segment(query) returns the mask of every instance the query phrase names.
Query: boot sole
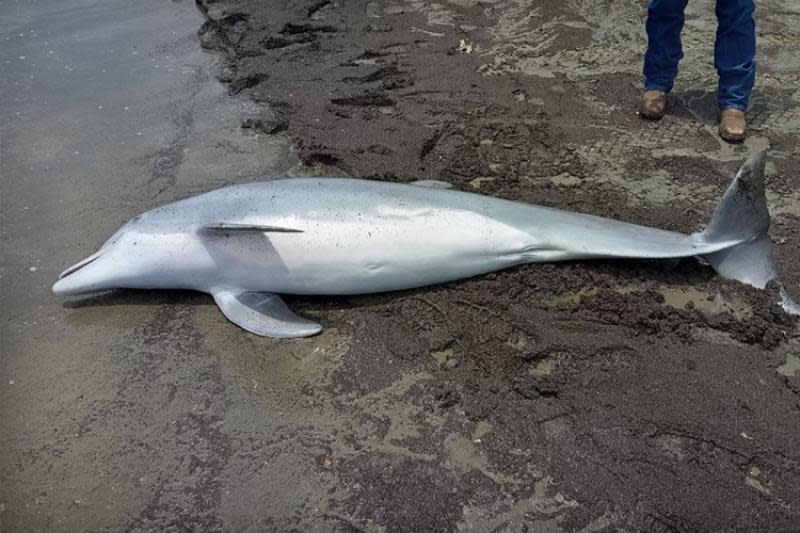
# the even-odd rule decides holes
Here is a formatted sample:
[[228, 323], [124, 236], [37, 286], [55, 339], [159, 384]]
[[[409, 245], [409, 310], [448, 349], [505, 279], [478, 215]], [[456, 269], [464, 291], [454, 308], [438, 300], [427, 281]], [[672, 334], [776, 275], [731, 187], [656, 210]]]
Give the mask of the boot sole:
[[746, 133], [740, 135], [727, 133], [722, 130], [719, 130], [719, 134], [722, 139], [730, 143], [740, 143], [746, 139]]
[[640, 110], [638, 114], [642, 117], [649, 120], [656, 121], [660, 120], [664, 117], [666, 113], [654, 114], [644, 112]]

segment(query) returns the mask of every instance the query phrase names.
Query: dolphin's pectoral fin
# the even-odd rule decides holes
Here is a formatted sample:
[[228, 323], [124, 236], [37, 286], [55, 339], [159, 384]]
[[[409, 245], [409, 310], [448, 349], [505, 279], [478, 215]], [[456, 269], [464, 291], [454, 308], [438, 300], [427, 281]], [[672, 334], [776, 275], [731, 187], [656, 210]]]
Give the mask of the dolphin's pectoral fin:
[[311, 336], [319, 333], [322, 329], [321, 325], [295, 315], [286, 305], [279, 295], [265, 292], [235, 292], [223, 290], [213, 292], [212, 296], [222, 312], [230, 321], [244, 329], [257, 335], [278, 338], [295, 338]]
[[449, 189], [453, 188], [453, 185], [447, 182], [439, 180], [417, 180], [419, 181], [410, 182], [409, 184], [414, 186], [431, 188], [440, 189]]
[[283, 227], [248, 224], [241, 224], [220, 222], [206, 224], [201, 227], [201, 231], [205, 232], [218, 233], [249, 232], [254, 232], [261, 233], [265, 232], [288, 233], [302, 233], [304, 230]]

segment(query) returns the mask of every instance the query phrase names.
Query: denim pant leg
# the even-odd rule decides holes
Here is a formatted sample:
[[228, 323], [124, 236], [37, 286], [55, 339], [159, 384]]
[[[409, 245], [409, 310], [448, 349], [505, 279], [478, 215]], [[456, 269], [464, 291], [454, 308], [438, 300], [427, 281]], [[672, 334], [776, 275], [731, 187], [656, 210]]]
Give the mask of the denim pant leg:
[[755, 54], [756, 40], [753, 14], [755, 7], [754, 0], [717, 0], [716, 7], [718, 26], [715, 47], [715, 66], [719, 75], [718, 104], [720, 109], [732, 108], [746, 110], [755, 79]]
[[646, 90], [658, 90], [667, 92], [671, 90], [678, 71], [678, 64], [683, 56], [680, 36], [684, 21], [684, 11], [688, 0], [651, 0], [648, 11], [646, 26], [648, 38], [648, 46], [644, 60], [644, 84]]

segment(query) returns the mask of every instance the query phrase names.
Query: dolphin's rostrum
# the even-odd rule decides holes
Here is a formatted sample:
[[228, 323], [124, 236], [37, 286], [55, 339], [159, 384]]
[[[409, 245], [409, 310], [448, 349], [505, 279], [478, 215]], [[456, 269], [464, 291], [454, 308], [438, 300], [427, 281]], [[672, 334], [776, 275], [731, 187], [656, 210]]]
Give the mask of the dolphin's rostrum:
[[603, 218], [439, 188], [353, 179], [321, 178], [282, 179], [227, 187], [160, 207], [134, 218], [107, 241], [100, 250], [64, 272], [53, 288], [55, 294], [74, 295], [120, 288], [154, 289], [177, 288], [210, 292], [227, 319], [258, 335], [284, 338], [310, 336], [322, 330], [320, 325], [292, 314], [278, 294], [337, 295], [372, 293], [414, 288], [469, 277], [525, 263], [600, 258], [669, 258], [702, 256], [723, 276], [763, 288], [775, 275], [772, 244], [767, 233], [769, 222], [763, 180], [765, 153], [756, 153], [743, 165], [704, 231], [688, 235]]

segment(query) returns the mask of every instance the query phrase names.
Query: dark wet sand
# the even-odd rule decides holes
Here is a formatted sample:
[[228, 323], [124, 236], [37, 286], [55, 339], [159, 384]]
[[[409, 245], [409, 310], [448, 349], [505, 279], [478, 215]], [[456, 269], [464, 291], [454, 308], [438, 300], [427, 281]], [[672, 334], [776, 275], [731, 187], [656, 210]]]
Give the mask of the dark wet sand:
[[[260, 340], [227, 323], [204, 294], [124, 292], [64, 307], [47, 294], [47, 282], [63, 267], [83, 256], [123, 219], [162, 201], [256, 177], [259, 148], [294, 143], [299, 166], [278, 149], [264, 154], [265, 165], [295, 174], [342, 175], [397, 181], [441, 179], [467, 190], [683, 231], [702, 227], [741, 161], [756, 149], [769, 148], [768, 191], [781, 276], [795, 296], [800, 295], [800, 172], [800, 65], [790, 47], [800, 39], [800, 10], [788, 1], [766, 0], [759, 4], [759, 82], [753, 102], [751, 135], [743, 146], [726, 145], [715, 134], [712, 12], [691, 2], [685, 36], [686, 55], [669, 116], [659, 123], [642, 122], [634, 113], [644, 39], [642, 2], [493, 0], [434, 2], [201, 1], [207, 21], [199, 33], [202, 46], [221, 53], [215, 72], [239, 107], [217, 114], [245, 127], [219, 135], [213, 156], [173, 160], [178, 149], [202, 150], [202, 141], [182, 145], [178, 133], [146, 152], [143, 177], [110, 172], [132, 192], [108, 207], [95, 187], [76, 190], [75, 198], [89, 198], [84, 216], [64, 207], [47, 239], [15, 237], [23, 223], [3, 213], [3, 250], [33, 242], [37, 254], [18, 254], [4, 265], [3, 355], [0, 527], [13, 531], [570, 531], [593, 532], [796, 531], [800, 518], [800, 329], [774, 304], [776, 294], [721, 280], [701, 262], [601, 262], [535, 265], [429, 289], [368, 297], [292, 299], [289, 305], [327, 328], [320, 337], [295, 341]], [[29, 264], [45, 270], [33, 293], [24, 288]], [[20, 202], [33, 194], [18, 182], [1, 184]], [[75, 170], [57, 192], [73, 204], [69, 184], [83, 184]], [[78, 241], [74, 235], [89, 219], [103, 225]], [[53, 326], [35, 325], [41, 304]], [[6, 153], [26, 153], [24, 143], [6, 143]], [[225, 174], [240, 159], [251, 161], [242, 171]], [[184, 114], [203, 124], [202, 106]]]

